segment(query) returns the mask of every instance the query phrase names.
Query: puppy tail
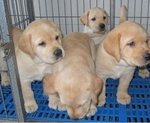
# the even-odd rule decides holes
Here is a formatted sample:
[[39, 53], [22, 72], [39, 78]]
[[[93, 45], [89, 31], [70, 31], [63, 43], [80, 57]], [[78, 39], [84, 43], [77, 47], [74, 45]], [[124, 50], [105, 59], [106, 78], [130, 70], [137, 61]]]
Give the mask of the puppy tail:
[[121, 5], [123, 6], [120, 8], [120, 23], [125, 22], [123, 21], [127, 21], [127, 17], [128, 19], [127, 15], [128, 17], [128, 11], [126, 6], [125, 5]]

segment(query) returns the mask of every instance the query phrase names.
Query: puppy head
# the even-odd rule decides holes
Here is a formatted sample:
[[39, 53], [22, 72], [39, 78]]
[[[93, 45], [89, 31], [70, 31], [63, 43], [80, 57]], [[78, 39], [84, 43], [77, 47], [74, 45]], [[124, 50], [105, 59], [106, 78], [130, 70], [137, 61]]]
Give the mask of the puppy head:
[[148, 36], [146, 31], [138, 24], [133, 22], [127, 21], [119, 25], [109, 34], [104, 42], [104, 47], [108, 53], [115, 57], [118, 62], [122, 59], [126, 61], [129, 65], [136, 66], [142, 66], [147, 64], [150, 59], [150, 51], [148, 48]]
[[86, 90], [82, 89], [75, 89], [79, 87], [75, 87], [72, 91], [71, 88], [69, 89], [64, 93], [63, 92], [63, 97], [60, 96], [61, 99], [63, 103], [64, 104], [66, 105], [68, 114], [71, 118], [76, 119], [80, 119], [84, 117], [88, 113], [91, 103], [92, 99], [90, 98], [92, 98], [90, 92], [91, 94], [90, 89], [87, 88]]
[[[73, 87], [65, 88], [64, 91], [60, 95], [61, 100], [63, 104], [65, 104], [67, 107], [67, 111], [70, 117], [74, 119], [80, 119], [87, 115], [90, 109], [92, 103], [94, 103], [95, 106], [97, 102], [97, 93], [99, 93], [101, 89], [102, 85], [102, 81], [96, 77], [94, 76], [93, 75], [90, 79], [90, 83], [87, 82], [89, 81], [84, 82], [84, 83], [80, 81], [80, 86], [74, 85], [71, 86]], [[94, 87], [97, 86], [96, 88]]]
[[93, 32], [94, 33], [105, 33], [106, 29], [107, 31], [108, 19], [108, 15], [107, 13], [104, 9], [96, 7], [94, 8], [93, 8], [86, 12], [82, 15], [81, 15], [80, 19], [82, 23], [90, 28]]
[[38, 58], [42, 61], [46, 63], [54, 63], [61, 59], [64, 55], [64, 50], [63, 50], [61, 42], [62, 40], [61, 32], [60, 31], [56, 24], [51, 21], [46, 20], [44, 19], [40, 19], [42, 20], [37, 20], [31, 23], [25, 30], [21, 36], [20, 40], [19, 41], [19, 48], [24, 52], [31, 56], [33, 58]]

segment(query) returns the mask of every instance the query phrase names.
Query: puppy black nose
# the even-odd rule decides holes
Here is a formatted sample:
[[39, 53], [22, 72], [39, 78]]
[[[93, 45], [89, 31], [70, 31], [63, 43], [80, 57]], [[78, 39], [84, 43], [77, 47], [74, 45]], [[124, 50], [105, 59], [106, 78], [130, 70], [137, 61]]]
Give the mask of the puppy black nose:
[[105, 24], [102, 23], [99, 25], [100, 29], [105, 29]]
[[144, 57], [146, 61], [149, 61], [150, 59], [150, 52], [145, 52]]
[[54, 52], [54, 54], [57, 58], [62, 57], [62, 50], [60, 49], [56, 49]]

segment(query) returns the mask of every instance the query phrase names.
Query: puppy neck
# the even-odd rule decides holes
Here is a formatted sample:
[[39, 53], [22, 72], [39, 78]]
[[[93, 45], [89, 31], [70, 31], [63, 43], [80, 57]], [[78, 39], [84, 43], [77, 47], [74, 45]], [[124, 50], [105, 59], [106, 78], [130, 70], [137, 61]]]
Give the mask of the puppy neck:
[[85, 25], [84, 28], [83, 32], [86, 33], [94, 33], [92, 29], [89, 27]]

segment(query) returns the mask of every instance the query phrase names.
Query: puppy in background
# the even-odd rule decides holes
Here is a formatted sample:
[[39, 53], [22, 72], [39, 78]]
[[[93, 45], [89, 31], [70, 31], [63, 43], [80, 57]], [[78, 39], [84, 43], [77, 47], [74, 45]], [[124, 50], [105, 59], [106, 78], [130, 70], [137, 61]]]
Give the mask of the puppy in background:
[[[109, 21], [108, 13], [103, 9], [98, 7], [94, 7], [96, 8], [93, 8], [89, 10], [80, 16], [80, 20], [84, 26], [84, 30], [83, 31], [84, 33], [88, 33], [88, 34], [94, 41], [97, 47], [98, 47], [99, 43], [103, 40], [108, 33], [108, 19]], [[123, 5], [120, 9], [120, 23], [125, 22], [123, 21], [127, 20], [127, 9], [125, 5]]]
[[68, 113], [71, 118], [80, 119], [84, 117], [85, 116], [90, 116], [95, 114], [97, 110], [96, 106], [97, 102], [97, 97], [101, 91], [102, 84], [102, 80], [96, 75], [95, 71], [95, 67], [92, 54], [96, 53], [92, 53], [95, 48], [94, 42], [87, 35], [83, 33], [71, 33], [63, 39], [63, 46], [66, 54], [64, 58], [59, 62], [55, 64], [55, 70], [53, 74], [49, 75], [44, 78], [44, 91], [49, 97], [49, 104], [48, 104], [50, 108], [61, 110], [65, 110], [66, 109]]
[[[148, 35], [145, 29], [138, 24], [133, 22], [127, 21], [120, 23], [116, 28], [115, 28], [111, 31], [110, 31], [106, 37], [99, 46], [98, 49], [96, 60], [96, 71], [98, 76], [102, 78], [104, 82], [109, 78], [118, 79], [119, 77], [119, 84], [117, 92], [117, 102], [125, 105], [130, 103], [131, 99], [130, 95], [128, 93], [128, 88], [133, 76], [136, 66], [142, 66], [147, 64], [150, 60], [150, 50], [147, 43], [148, 39]], [[99, 97], [99, 105], [101, 106], [105, 104], [105, 84], [104, 84], [102, 94]]]
[[35, 21], [28, 25], [28, 27], [22, 32], [16, 29], [12, 29], [12, 35], [15, 46], [15, 50], [16, 54], [17, 62], [20, 78], [21, 85], [24, 101], [24, 103], [25, 109], [27, 113], [31, 113], [37, 110], [38, 107], [36, 101], [35, 101], [33, 92], [31, 88], [31, 83], [35, 80], [42, 80], [43, 77], [47, 74], [53, 73], [52, 72], [52, 65], [60, 60], [64, 57], [64, 50], [63, 50], [61, 42], [62, 38], [61, 33], [58, 27], [54, 22], [46, 20], [47, 19], [41, 19]]
[[94, 8], [92, 8], [80, 16], [80, 20], [84, 26], [84, 30], [82, 31], [85, 33], [87, 33], [91, 36], [94, 41], [97, 46], [101, 41], [102, 40], [103, 40], [108, 31], [108, 16], [107, 12], [104, 9], [97, 7]]

